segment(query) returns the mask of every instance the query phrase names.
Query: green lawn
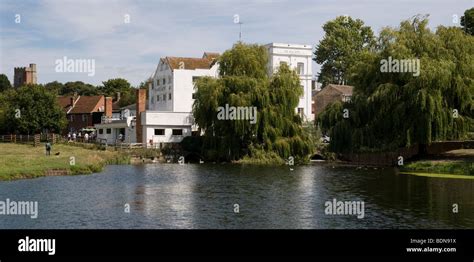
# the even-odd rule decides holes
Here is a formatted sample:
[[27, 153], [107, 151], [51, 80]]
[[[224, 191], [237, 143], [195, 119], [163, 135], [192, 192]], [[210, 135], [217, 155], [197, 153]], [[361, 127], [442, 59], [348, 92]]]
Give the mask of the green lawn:
[[[44, 145], [36, 147], [29, 145], [6, 143], [0, 143], [0, 180], [9, 180], [25, 178], [32, 178], [47, 175], [47, 170], [63, 170], [68, 172], [66, 173], [71, 175], [80, 174], [86, 174], [100, 171], [107, 164], [112, 164], [129, 163], [129, 158], [115, 151], [105, 151], [85, 149], [86, 148], [57, 144], [53, 145], [50, 157], [45, 155], [45, 149]], [[74, 157], [74, 165], [70, 164], [71, 157]], [[54, 154], [59, 153], [59, 155]]]

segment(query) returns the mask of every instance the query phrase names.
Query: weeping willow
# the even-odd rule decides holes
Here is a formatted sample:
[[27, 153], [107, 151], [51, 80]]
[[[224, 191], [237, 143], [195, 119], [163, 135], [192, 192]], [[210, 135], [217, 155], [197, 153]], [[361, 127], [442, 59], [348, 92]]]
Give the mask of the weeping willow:
[[[269, 78], [267, 71], [268, 54], [264, 46], [238, 43], [224, 53], [218, 60], [220, 66], [219, 78], [206, 77], [197, 81], [196, 86], [195, 101], [193, 105], [193, 113], [196, 123], [204, 133], [201, 153], [208, 159], [229, 161], [242, 159], [244, 157], [254, 157], [264, 152], [275, 153], [280, 157], [285, 159], [292, 156], [297, 160], [302, 160], [312, 153], [312, 143], [302, 128], [302, 120], [295, 112], [299, 99], [303, 92], [300, 86], [298, 75], [287, 66], [283, 65]], [[227, 104], [236, 107], [257, 107], [257, 118], [254, 124], [247, 120], [227, 120], [217, 119], [218, 107], [223, 107]]]
[[[399, 29], [385, 28], [380, 34], [377, 47], [372, 50], [361, 54], [359, 62], [351, 70], [351, 79], [355, 87], [352, 101], [348, 103], [334, 103], [318, 116], [318, 120], [325, 131], [330, 133], [331, 139], [330, 149], [337, 152], [350, 152], [390, 150], [414, 144], [429, 144], [434, 141], [456, 140], [465, 139], [474, 129], [474, 108], [473, 104], [474, 94], [474, 37], [466, 34], [458, 28], [441, 26], [433, 33], [427, 26], [428, 18], [418, 16], [401, 23]], [[381, 60], [389, 57], [400, 59], [420, 59], [420, 76], [415, 76], [411, 73], [383, 73], [380, 68]], [[343, 118], [343, 109], [349, 109], [350, 118]]]

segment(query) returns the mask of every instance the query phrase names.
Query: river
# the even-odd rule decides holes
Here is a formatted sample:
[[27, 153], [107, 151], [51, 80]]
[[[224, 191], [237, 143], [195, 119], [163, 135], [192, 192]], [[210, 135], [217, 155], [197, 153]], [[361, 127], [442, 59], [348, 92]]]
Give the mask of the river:
[[[108, 165], [103, 172], [89, 175], [45, 177], [35, 179], [0, 182], [0, 201], [38, 201], [38, 217], [34, 219], [25, 215], [0, 215], [0, 228], [5, 229], [39, 228], [52, 229], [68, 228], [73, 229], [127, 229], [131, 228], [162, 229], [245, 229], [249, 228], [268, 229], [296, 228], [300, 229], [346, 229], [433, 228], [437, 229], [474, 228], [474, 180], [434, 178], [399, 174], [390, 168], [366, 169], [318, 164], [296, 166], [292, 171], [287, 167], [266, 167], [223, 164], [149, 164], [145, 165]], [[325, 202], [334, 200], [341, 201], [364, 201], [364, 217], [359, 219], [356, 215], [336, 215], [326, 214]], [[457, 213], [453, 211], [453, 204], [457, 204]]]

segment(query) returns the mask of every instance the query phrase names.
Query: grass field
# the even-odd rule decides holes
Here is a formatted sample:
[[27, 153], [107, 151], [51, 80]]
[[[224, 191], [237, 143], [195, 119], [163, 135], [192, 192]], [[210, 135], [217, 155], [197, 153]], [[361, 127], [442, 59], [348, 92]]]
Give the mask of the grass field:
[[[85, 174], [101, 171], [106, 164], [122, 164], [130, 162], [130, 158], [115, 151], [105, 151], [85, 149], [86, 148], [57, 144], [53, 145], [50, 157], [45, 155], [45, 149], [44, 145], [36, 147], [29, 145], [6, 143], [0, 143], [0, 180], [10, 180], [26, 178], [33, 178], [52, 174], [51, 170], [59, 170], [70, 175]], [[54, 154], [59, 153], [59, 155]]]

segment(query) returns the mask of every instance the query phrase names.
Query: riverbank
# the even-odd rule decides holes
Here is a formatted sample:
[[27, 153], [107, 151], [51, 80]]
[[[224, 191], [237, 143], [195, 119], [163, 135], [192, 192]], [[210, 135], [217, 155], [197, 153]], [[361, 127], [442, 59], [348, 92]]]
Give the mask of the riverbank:
[[472, 176], [474, 179], [474, 149], [461, 149], [447, 152], [438, 156], [433, 157], [429, 159], [422, 159], [412, 162], [406, 164], [399, 169], [405, 173], [411, 173], [420, 175], [445, 176], [449, 177], [453, 175], [464, 176]]
[[62, 144], [54, 144], [50, 156], [46, 156], [44, 146], [35, 147], [30, 145], [7, 143], [2, 143], [0, 146], [0, 180], [11, 180], [33, 178], [45, 176], [64, 175], [88, 174], [101, 171], [108, 164], [129, 164], [131, 160], [129, 156], [120, 152], [114, 151], [110, 151], [96, 150]]

